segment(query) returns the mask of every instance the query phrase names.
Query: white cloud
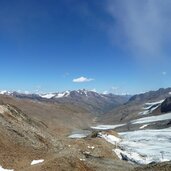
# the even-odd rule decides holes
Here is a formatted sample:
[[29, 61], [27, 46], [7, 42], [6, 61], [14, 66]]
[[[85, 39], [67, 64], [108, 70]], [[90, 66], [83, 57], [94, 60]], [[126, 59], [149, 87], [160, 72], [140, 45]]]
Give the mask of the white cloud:
[[158, 58], [161, 56], [163, 57], [165, 53], [166, 48], [166, 44], [169, 44], [171, 39], [170, 27], [171, 27], [170, 19], [171, 13], [171, 1], [169, 0], [161, 1], [163, 0], [142, 0], [144, 1], [133, 0], [127, 1], [129, 0], [107, 0], [107, 11], [109, 15], [113, 18], [113, 24], [110, 25], [108, 31], [110, 38], [112, 38], [113, 43], [130, 50], [135, 54], [135, 56], [143, 58], [147, 57]]
[[76, 83], [81, 83], [93, 81], [95, 79], [89, 78], [87, 78], [82, 76], [82, 77], [77, 78], [73, 79], [73, 82]]

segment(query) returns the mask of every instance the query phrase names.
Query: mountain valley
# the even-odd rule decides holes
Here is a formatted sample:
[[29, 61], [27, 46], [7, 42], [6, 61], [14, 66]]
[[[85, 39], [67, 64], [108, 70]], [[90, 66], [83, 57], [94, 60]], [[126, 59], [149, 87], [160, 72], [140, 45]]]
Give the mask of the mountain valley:
[[[171, 168], [169, 148], [171, 144], [170, 140], [171, 112], [170, 108], [171, 104], [170, 97], [171, 88], [161, 89], [134, 96], [124, 96], [109, 94], [101, 94], [87, 90], [67, 91], [62, 93], [38, 94], [28, 94], [2, 91], [0, 94], [0, 127], [1, 131], [0, 142], [0, 147], [1, 151], [0, 158], [0, 165], [5, 169], [20, 171], [27, 171], [32, 170], [38, 171], [75, 170], [86, 171], [97, 170], [101, 171], [106, 170], [126, 171], [128, 170], [133, 171], [138, 169], [152, 171], [150, 170], [160, 171]], [[43, 160], [40, 163], [31, 165], [34, 160]], [[156, 141], [159, 143], [151, 148], [150, 144]], [[142, 154], [141, 146], [146, 149], [146, 153]], [[155, 155], [159, 157], [154, 158], [150, 155]], [[161, 147], [160, 146], [165, 142], [165, 146]]]

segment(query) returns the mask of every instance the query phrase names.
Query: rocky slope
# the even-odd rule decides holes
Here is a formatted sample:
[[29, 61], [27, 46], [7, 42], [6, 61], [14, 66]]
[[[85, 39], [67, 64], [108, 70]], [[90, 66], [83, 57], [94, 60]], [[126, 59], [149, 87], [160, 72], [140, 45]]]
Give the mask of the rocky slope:
[[[56, 135], [50, 130], [46, 124], [41, 121], [36, 120], [31, 118], [16, 107], [11, 105], [7, 104], [1, 102], [0, 107], [0, 164], [3, 168], [18, 171], [53, 171], [57, 170], [62, 171], [92, 171], [97, 170], [101, 171], [106, 169], [110, 171], [115, 170], [132, 170], [134, 166], [118, 159], [116, 155], [112, 153], [113, 146], [108, 143], [102, 139], [97, 137], [84, 139], [69, 139], [68, 137]], [[44, 159], [42, 163], [32, 165], [32, 160]]]
[[89, 127], [93, 121], [94, 117], [85, 109], [80, 106], [77, 106], [73, 104], [67, 104], [69, 103], [63, 104], [55, 102], [39, 101], [38, 101], [27, 99], [16, 98], [16, 97], [4, 95], [0, 95], [0, 102], [6, 104], [10, 104], [19, 108], [31, 118], [34, 119], [41, 121], [47, 125], [49, 129], [53, 131], [56, 134], [64, 134], [68, 133], [69, 130], [78, 128], [81, 129]]
[[[160, 89], [156, 91], [151, 91], [146, 93], [133, 96], [128, 100], [128, 102], [120, 106], [114, 108], [109, 112], [108, 112], [104, 115], [102, 117], [99, 121], [105, 123], [118, 123], [116, 124], [121, 123], [129, 122], [129, 121], [143, 117], [145, 113], [145, 108], [148, 108], [148, 105], [152, 107], [152, 108], [151, 112], [149, 108], [148, 112], [150, 112], [147, 114], [160, 114], [160, 104], [167, 98], [171, 96], [171, 88], [166, 88], [168, 89]], [[163, 110], [164, 110], [163, 106], [162, 109]]]
[[171, 112], [171, 97], [169, 97], [165, 99], [161, 105], [160, 108], [161, 113], [166, 113]]
[[53, 136], [47, 129], [47, 126], [43, 123], [39, 121], [35, 120], [32, 119], [25, 114], [19, 109], [14, 106], [7, 104], [1, 104], [0, 107], [0, 152], [1, 150], [0, 157], [0, 164], [4, 167], [11, 168], [15, 168], [16, 170], [27, 167], [29, 162], [35, 158], [33, 157], [38, 158], [42, 156], [46, 156], [52, 150], [59, 151], [62, 145], [58, 139], [58, 138]]

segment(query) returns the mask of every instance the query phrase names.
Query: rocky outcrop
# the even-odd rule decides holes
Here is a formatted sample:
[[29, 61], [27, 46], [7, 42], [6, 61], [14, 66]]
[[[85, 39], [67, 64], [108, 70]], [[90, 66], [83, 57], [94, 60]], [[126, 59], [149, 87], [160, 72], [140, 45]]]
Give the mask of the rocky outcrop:
[[165, 100], [161, 105], [161, 111], [162, 113], [166, 113], [171, 112], [171, 97], [166, 98]]

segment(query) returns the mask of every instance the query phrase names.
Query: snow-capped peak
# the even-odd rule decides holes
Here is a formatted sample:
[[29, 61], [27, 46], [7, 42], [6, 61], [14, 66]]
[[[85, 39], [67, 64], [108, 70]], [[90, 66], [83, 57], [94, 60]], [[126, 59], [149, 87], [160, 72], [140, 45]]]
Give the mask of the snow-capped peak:
[[2, 90], [1, 92], [0, 90], [0, 94], [3, 95], [8, 95], [12, 93], [6, 90]]
[[38, 95], [41, 96], [43, 98], [50, 99], [56, 95], [53, 93], [47, 93], [49, 94]]
[[66, 97], [70, 95], [70, 92], [68, 91], [64, 91], [66, 92], [58, 93], [55, 95], [55, 98], [59, 98]]
[[43, 94], [39, 94], [40, 97], [48, 99], [55, 98], [59, 98], [66, 97], [71, 93], [68, 91], [63, 91], [65, 92], [51, 93]]

